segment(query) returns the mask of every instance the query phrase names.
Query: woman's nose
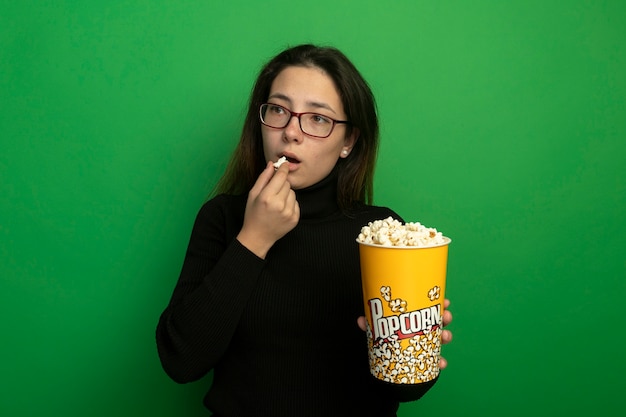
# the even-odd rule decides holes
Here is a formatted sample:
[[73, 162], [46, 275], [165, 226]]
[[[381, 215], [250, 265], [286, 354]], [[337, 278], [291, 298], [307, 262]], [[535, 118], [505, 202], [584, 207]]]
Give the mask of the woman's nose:
[[298, 116], [292, 116], [289, 122], [285, 128], [284, 135], [285, 139], [291, 141], [289, 140], [302, 141], [303, 133], [300, 127], [300, 122]]

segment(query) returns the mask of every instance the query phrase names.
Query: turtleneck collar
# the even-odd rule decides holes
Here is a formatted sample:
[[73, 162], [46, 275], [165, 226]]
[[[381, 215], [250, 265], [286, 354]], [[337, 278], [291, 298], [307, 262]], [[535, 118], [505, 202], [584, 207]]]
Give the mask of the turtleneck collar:
[[301, 219], [312, 219], [325, 217], [338, 211], [339, 207], [337, 201], [337, 182], [338, 176], [336, 167], [328, 176], [319, 182], [306, 188], [295, 191], [297, 200], [300, 207], [300, 215]]

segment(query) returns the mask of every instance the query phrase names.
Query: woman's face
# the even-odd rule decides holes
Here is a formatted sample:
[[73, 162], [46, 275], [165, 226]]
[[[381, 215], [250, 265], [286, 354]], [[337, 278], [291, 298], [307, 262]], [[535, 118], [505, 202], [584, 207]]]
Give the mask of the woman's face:
[[[318, 138], [309, 136], [302, 132], [298, 118], [293, 116], [285, 128], [277, 129], [262, 125], [263, 148], [266, 161], [276, 161], [283, 156], [287, 157], [289, 165], [288, 181], [295, 190], [304, 188], [314, 184], [325, 178], [333, 169], [339, 158], [346, 158], [354, 145], [354, 134], [346, 137], [346, 124], [336, 124], [328, 138]], [[267, 102], [282, 106], [295, 113], [314, 112], [338, 120], [347, 120], [341, 100], [332, 79], [317, 67], [286, 67], [273, 81]]]

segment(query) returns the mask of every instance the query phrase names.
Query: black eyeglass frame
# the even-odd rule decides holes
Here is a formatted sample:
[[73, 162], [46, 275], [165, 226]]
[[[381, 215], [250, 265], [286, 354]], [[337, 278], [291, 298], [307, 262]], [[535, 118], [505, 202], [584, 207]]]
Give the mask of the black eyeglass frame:
[[[345, 124], [350, 125], [351, 123], [346, 120], [337, 120], [333, 118], [323, 114], [315, 112], [304, 112], [298, 113], [291, 110], [281, 105], [273, 103], [262, 103], [259, 108], [259, 115], [261, 123], [266, 126], [271, 128], [278, 129], [284, 129], [290, 122], [293, 117], [298, 117], [299, 126], [301, 131], [308, 136], [316, 138], [327, 138], [333, 133], [334, 127], [338, 124]], [[309, 115], [318, 115], [324, 118], [331, 120], [333, 124], [332, 125], [328, 134], [324, 136], [314, 135], [304, 131], [302, 127], [302, 123], [301, 118], [302, 115]], [[278, 107], [286, 111], [289, 115], [283, 127], [269, 125], [264, 121], [263, 114], [264, 113], [263, 108], [267, 106], [273, 106]]]

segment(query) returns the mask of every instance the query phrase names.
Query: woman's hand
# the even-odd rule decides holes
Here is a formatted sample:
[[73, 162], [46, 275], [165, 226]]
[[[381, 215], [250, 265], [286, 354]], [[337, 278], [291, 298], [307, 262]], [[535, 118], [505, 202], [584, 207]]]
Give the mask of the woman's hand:
[[[444, 303], [443, 326], [445, 327], [450, 324], [453, 319], [452, 313], [448, 309], [450, 304], [450, 300], [446, 299], [445, 298]], [[442, 332], [442, 344], [447, 344], [451, 342], [453, 338], [452, 331], [445, 329]], [[440, 357], [439, 364], [440, 369], [445, 369], [447, 366], [447, 361], [444, 357]]]
[[295, 194], [287, 180], [289, 169], [288, 164], [283, 164], [276, 172], [270, 160], [249, 193], [245, 211], [243, 226], [237, 237], [240, 242], [251, 251], [261, 258], [265, 258], [267, 253], [274, 243], [290, 231], [297, 225], [300, 215], [300, 209]]
[[[444, 304], [443, 325], [444, 327], [448, 325], [452, 322], [453, 318], [452, 313], [448, 309], [450, 304], [450, 300], [444, 299]], [[447, 344], [451, 342], [453, 338], [451, 331], [444, 329], [442, 332], [442, 344]], [[356, 320], [359, 326], [364, 332], [366, 329], [366, 319], [363, 315]], [[439, 368], [444, 370], [447, 366], [447, 361], [445, 358], [441, 357], [439, 361]]]

